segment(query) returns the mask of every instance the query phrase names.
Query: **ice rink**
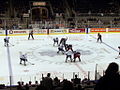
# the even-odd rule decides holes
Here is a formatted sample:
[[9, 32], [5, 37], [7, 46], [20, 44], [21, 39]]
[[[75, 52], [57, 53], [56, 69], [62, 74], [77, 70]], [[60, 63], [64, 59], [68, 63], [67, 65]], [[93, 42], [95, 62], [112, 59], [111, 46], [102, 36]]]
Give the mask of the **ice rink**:
[[[30, 80], [34, 83], [35, 80], [41, 80], [42, 75], [43, 73], [46, 77], [46, 73], [50, 72], [53, 78], [56, 76], [60, 79], [69, 79], [73, 78], [73, 72], [74, 72], [80, 75], [78, 76], [83, 79], [84, 78], [88, 76], [88, 70], [90, 73], [90, 79], [95, 79], [95, 69], [97, 64], [97, 69], [101, 75], [106, 68], [107, 68], [108, 64], [112, 62], [117, 62], [120, 66], [120, 59], [114, 59], [117, 57], [118, 53], [118, 46], [120, 46], [120, 34], [116, 33], [112, 34], [107, 33], [109, 34], [102, 34], [103, 43], [98, 43], [96, 42], [97, 34], [76, 34], [56, 35], [36, 35], [34, 36], [35, 40], [28, 40], [28, 36], [10, 36], [10, 45], [8, 48], [4, 46], [4, 40], [5, 36], [0, 36], [0, 83], [4, 83], [7, 85], [11, 84], [9, 83], [10, 75], [12, 78], [12, 84], [17, 84], [18, 81], [23, 81], [27, 82]], [[66, 64], [65, 61], [66, 56], [62, 54], [57, 54], [57, 46], [53, 46], [53, 38], [58, 36], [59, 40], [63, 37], [68, 37], [67, 44], [72, 44], [73, 46], [73, 50], [77, 50], [81, 52], [81, 60], [83, 61], [79, 62], [77, 59], [76, 63], [68, 61]], [[34, 63], [34, 65], [33, 65], [29, 63], [25, 66], [19, 64], [20, 60], [19, 58], [20, 56], [19, 52], [26, 53], [27, 53], [28, 59], [29, 62]], [[8, 55], [8, 51], [10, 52], [10, 56]]]

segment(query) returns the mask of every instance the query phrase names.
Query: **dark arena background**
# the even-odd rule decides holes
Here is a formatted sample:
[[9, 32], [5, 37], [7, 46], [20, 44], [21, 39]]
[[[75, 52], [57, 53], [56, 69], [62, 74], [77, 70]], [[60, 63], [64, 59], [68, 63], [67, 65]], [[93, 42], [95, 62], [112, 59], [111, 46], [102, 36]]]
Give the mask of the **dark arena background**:
[[[120, 0], [0, 0], [0, 69], [0, 89], [3, 90], [120, 90], [119, 86], [120, 82], [119, 70], [120, 60]], [[107, 80], [104, 82], [104, 78]], [[105, 87], [105, 89], [102, 88]]]

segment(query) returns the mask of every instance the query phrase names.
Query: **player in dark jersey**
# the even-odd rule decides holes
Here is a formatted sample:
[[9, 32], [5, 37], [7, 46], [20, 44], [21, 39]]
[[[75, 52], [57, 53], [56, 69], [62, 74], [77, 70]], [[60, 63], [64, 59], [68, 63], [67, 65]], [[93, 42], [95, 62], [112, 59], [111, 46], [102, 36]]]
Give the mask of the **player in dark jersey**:
[[99, 32], [98, 35], [97, 42], [101, 41], [99, 42], [102, 43], [102, 36]]
[[59, 45], [61, 44], [65, 46], [67, 39], [68, 38], [61, 38]]
[[81, 57], [80, 59], [81, 53], [80, 52], [74, 51], [74, 56], [73, 54], [74, 58], [73, 56], [74, 60], [75, 63], [76, 59], [77, 57], [81, 63]]
[[71, 44], [70, 44], [66, 46], [68, 52], [69, 49], [70, 50], [73, 52], [73, 49]]
[[30, 35], [34, 41], [33, 32], [33, 30], [32, 30], [30, 31], [29, 32], [28, 40], [30, 39]]
[[63, 55], [64, 53], [63, 45], [59, 45], [58, 48], [58, 49], [57, 53], [62, 52]]
[[54, 47], [56, 43], [58, 45], [59, 40], [57, 36], [56, 38], [53, 39], [54, 43], [53, 44]]
[[61, 38], [59, 45], [63, 45], [65, 48], [66, 50], [66, 44], [67, 38]]

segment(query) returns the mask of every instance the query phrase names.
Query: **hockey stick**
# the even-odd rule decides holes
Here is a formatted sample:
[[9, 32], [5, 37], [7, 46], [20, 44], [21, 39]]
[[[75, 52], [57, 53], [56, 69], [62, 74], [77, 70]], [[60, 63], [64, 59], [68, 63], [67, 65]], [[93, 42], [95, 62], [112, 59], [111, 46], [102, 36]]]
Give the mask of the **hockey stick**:
[[15, 46], [13, 44], [9, 43], [10, 45]]
[[29, 64], [34, 65], [35, 65], [35, 64], [28, 61], [27, 61]]

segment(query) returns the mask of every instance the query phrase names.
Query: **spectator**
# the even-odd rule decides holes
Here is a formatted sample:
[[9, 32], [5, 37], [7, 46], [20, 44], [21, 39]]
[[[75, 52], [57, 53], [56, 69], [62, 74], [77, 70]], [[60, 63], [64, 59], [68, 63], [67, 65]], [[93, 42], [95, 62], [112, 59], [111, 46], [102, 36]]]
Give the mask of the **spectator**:
[[47, 90], [43, 84], [42, 80], [41, 83], [41, 84], [37, 86], [38, 87], [34, 90]]
[[29, 85], [30, 84], [26, 83], [25, 88], [25, 90], [29, 90]]
[[82, 86], [80, 84], [77, 86], [77, 90], [83, 90]]
[[39, 84], [35, 90], [48, 90], [41, 84], [40, 85]]
[[82, 84], [88, 84], [89, 83], [89, 79], [85, 78], [82, 80]]
[[48, 90], [52, 90], [53, 86], [53, 81], [51, 77], [50, 78], [50, 73], [49, 73], [46, 75], [48, 76], [43, 79], [43, 84], [46, 88]]
[[64, 80], [63, 82], [63, 86], [62, 90], [74, 90], [74, 88], [72, 82], [68, 81], [69, 80]]
[[53, 87], [55, 88], [60, 86], [60, 79], [59, 81], [58, 77], [55, 77], [53, 81]]
[[24, 85], [24, 83], [22, 82], [18, 82], [17, 90], [25, 90]]
[[74, 79], [72, 79], [73, 83], [75, 86], [79, 84], [80, 84], [81, 80], [81, 79], [77, 77], [77, 76], [76, 74]]
[[111, 62], [105, 72], [105, 75], [99, 79], [96, 85], [94, 90], [120, 90], [120, 76], [118, 70], [119, 72], [119, 67], [117, 63], [113, 62], [112, 63]]
[[29, 86], [31, 87], [32, 86], [32, 82], [30, 80], [29, 82]]
[[35, 81], [35, 86], [38, 86], [39, 85], [38, 81]]

